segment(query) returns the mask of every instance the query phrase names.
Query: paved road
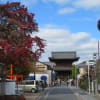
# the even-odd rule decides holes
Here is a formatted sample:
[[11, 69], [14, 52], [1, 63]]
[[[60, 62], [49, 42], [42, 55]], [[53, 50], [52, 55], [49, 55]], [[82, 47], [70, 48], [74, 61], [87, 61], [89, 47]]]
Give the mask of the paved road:
[[73, 93], [71, 89], [66, 86], [58, 86], [56, 87], [50, 88], [41, 96], [39, 100], [80, 100], [82, 99], [78, 99], [77, 95], [74, 94], [76, 93]]

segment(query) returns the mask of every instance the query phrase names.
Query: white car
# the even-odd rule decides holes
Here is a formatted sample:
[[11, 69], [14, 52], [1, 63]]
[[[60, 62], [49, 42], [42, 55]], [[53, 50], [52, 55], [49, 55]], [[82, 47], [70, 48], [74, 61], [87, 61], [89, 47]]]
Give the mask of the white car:
[[38, 91], [38, 82], [35, 80], [25, 80], [21, 81], [18, 85], [18, 88], [22, 88], [24, 92], [30, 92], [34, 93]]

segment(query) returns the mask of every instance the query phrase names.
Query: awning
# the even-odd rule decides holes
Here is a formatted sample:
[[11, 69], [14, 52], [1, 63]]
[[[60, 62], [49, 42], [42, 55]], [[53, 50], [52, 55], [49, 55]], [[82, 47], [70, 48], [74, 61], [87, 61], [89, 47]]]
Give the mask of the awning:
[[41, 76], [41, 80], [47, 80], [47, 76]]
[[53, 72], [51, 72], [51, 77], [54, 78], [55, 77], [55, 73]]
[[33, 76], [29, 76], [29, 79], [34, 80], [36, 78]]

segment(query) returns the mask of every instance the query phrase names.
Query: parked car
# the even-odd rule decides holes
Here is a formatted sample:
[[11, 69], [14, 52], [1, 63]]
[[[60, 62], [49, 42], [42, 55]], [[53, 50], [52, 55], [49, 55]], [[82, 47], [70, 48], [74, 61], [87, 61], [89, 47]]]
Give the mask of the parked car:
[[35, 80], [25, 80], [21, 81], [18, 85], [18, 88], [22, 88], [24, 92], [30, 92], [34, 93], [38, 91], [38, 82]]

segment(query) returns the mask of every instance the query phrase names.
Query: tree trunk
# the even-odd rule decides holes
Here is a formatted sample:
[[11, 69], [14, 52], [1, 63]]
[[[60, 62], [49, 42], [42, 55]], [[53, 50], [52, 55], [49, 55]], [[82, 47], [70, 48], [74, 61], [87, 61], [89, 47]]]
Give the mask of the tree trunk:
[[4, 72], [5, 67], [3, 66], [2, 65], [1, 72], [1, 94], [0, 95], [3, 96], [5, 95], [5, 86], [6, 76]]

